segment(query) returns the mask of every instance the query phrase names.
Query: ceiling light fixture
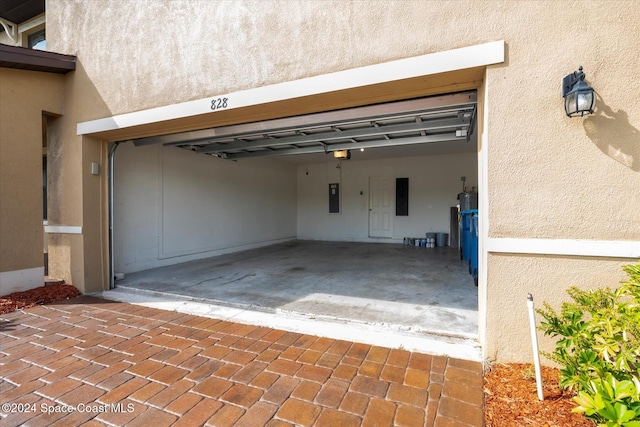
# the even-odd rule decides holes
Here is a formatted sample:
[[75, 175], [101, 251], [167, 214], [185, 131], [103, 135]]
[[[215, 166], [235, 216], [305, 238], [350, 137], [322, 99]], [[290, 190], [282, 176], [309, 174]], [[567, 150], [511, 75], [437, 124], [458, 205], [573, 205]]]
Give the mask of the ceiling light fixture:
[[340, 150], [338, 151], [334, 151], [333, 154], [334, 158], [344, 160], [342, 159], [347, 160], [351, 158], [351, 154], [350, 150]]

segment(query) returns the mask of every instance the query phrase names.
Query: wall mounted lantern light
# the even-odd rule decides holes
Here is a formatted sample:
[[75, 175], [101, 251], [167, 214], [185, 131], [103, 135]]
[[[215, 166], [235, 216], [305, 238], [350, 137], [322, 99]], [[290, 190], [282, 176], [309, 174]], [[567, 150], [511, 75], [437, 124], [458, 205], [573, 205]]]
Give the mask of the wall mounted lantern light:
[[562, 82], [565, 111], [568, 117], [582, 116], [593, 113], [596, 101], [594, 90], [588, 84], [584, 82], [585, 74], [581, 65], [578, 71], [564, 77]]

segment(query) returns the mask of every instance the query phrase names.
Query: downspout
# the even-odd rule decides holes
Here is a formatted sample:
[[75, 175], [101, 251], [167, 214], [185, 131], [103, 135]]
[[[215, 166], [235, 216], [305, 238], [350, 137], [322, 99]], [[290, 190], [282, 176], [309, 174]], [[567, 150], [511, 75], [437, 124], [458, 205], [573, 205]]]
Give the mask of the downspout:
[[114, 206], [114, 174], [115, 152], [120, 143], [121, 142], [115, 142], [110, 145], [108, 159], [109, 168], [108, 189], [108, 207], [109, 213], [108, 217], [109, 233], [108, 237], [109, 245], [109, 289], [115, 289], [115, 276], [113, 230]]

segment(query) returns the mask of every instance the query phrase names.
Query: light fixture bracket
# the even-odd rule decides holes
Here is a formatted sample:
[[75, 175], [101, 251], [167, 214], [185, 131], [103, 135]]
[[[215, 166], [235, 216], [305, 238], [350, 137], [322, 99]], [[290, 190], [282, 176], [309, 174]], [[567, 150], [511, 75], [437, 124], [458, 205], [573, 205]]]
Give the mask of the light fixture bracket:
[[586, 76], [581, 65], [578, 70], [564, 77], [562, 83], [562, 93], [564, 100], [565, 113], [569, 117], [575, 117], [593, 113], [595, 107], [596, 99], [594, 90], [584, 80]]
[[577, 82], [585, 79], [585, 74], [583, 71], [583, 67], [579, 65], [579, 69], [568, 75], [563, 78], [563, 89], [562, 96], [565, 97], [573, 88]]

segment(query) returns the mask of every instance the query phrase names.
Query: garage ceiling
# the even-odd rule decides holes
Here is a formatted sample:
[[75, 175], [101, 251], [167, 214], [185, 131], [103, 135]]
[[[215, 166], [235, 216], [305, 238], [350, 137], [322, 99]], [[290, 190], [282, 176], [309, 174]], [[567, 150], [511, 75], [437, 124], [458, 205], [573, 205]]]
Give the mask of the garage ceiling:
[[329, 154], [335, 151], [369, 149], [387, 147], [399, 147], [449, 144], [459, 142], [469, 142], [473, 134], [476, 116], [476, 91], [359, 107], [252, 123], [213, 128], [132, 140], [136, 146], [155, 144], [178, 147], [228, 160], [237, 160], [256, 157], [297, 156], [308, 154]]

